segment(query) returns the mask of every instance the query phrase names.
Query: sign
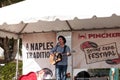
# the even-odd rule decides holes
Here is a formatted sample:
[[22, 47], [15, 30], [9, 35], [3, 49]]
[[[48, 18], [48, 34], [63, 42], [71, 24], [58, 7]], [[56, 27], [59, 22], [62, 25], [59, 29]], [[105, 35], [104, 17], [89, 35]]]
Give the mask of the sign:
[[103, 61], [105, 60], [118, 58], [118, 54], [117, 50], [116, 45], [115, 43], [109, 43], [111, 44], [107, 44], [99, 46], [96, 48], [90, 48], [92, 47], [84, 49], [85, 54], [86, 58], [86, 61], [88, 64], [96, 62]]
[[73, 31], [72, 34], [72, 49], [76, 51], [75, 55], [74, 53], [73, 56], [73, 68], [75, 69], [84, 68], [88, 69], [86, 68], [104, 68], [119, 67], [120, 65], [120, 56], [119, 58], [120, 54], [120, 29], [105, 29], [101, 30], [97, 30], [83, 31]]
[[53, 64], [52, 66], [49, 62], [49, 59], [50, 53], [49, 53], [51, 49], [55, 46], [56, 42], [56, 33], [52, 33], [52, 32], [50, 33], [40, 33], [28, 34], [24, 34], [23, 36], [23, 40], [22, 38], [23, 42], [23, 47], [22, 45], [23, 50], [22, 48], [23, 54], [22, 52], [23, 58], [23, 74], [28, 74], [30, 72], [35, 72], [39, 71], [44, 68], [46, 68], [50, 69], [53, 73], [54, 74], [55, 69]]

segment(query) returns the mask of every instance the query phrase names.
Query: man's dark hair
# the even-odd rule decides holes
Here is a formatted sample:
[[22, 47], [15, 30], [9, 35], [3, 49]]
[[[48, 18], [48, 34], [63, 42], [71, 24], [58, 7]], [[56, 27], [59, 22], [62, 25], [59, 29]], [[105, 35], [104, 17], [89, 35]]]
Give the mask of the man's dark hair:
[[59, 37], [58, 35], [58, 41], [60, 37], [61, 38], [62, 38], [64, 42], [65, 45], [66, 41], [66, 40], [64, 36], [60, 35]]
[[80, 72], [75, 76], [75, 80], [89, 80], [90, 76], [90, 74], [86, 71], [82, 71]]

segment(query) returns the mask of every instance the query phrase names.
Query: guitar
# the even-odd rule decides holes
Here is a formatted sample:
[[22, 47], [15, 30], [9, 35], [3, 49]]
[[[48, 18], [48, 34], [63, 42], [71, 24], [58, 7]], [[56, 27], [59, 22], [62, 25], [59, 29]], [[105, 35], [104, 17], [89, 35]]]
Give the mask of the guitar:
[[[71, 56], [67, 54], [57, 53], [57, 52], [53, 54], [50, 54], [49, 61], [50, 61], [50, 64], [55, 65], [57, 62], [60, 62], [62, 60], [62, 57], [65, 55], [65, 56]], [[75, 52], [75, 51], [72, 51], [72, 52]], [[71, 52], [70, 52], [71, 53]]]
[[62, 59], [63, 54], [64, 55], [68, 55], [67, 54], [57, 53], [53, 53], [55, 54], [50, 54], [49, 61], [50, 59], [50, 64], [55, 65], [56, 63], [61, 61]]

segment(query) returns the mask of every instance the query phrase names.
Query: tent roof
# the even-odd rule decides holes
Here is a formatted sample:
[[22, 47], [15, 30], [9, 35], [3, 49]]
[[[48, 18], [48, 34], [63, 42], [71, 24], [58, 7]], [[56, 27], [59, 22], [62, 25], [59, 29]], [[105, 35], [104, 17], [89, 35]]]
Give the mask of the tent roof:
[[[74, 17], [78, 17], [80, 19], [86, 19], [90, 18], [94, 16], [101, 17], [109, 17], [113, 14], [120, 15], [120, 11], [119, 7], [120, 1], [118, 0], [86, 0], [26, 0], [12, 5], [1, 8], [0, 9], [0, 24], [6, 23], [11, 24], [18, 23], [22, 21], [25, 22], [31, 22], [39, 20], [56, 20], [54, 19], [59, 18], [61, 20], [69, 19], [73, 19]], [[47, 17], [45, 16], [56, 16], [54, 17]], [[68, 16], [69, 17], [64, 17], [64, 16]]]
[[56, 31], [68, 31], [83, 30], [96, 29], [111, 28], [120, 28], [120, 16], [118, 16], [114, 14], [110, 17], [104, 17], [98, 18], [94, 16], [93, 18], [87, 19], [81, 19], [75, 18], [72, 20], [61, 20], [63, 21], [56, 19], [58, 20], [52, 21], [44, 21], [40, 20], [36, 22], [34, 22], [26, 23], [22, 22], [18, 24], [8, 24], [4, 23], [3, 25], [0, 25], [0, 31], [2, 31], [12, 33], [18, 34], [31, 33], [45, 32]]
[[120, 16], [117, 14], [120, 14], [119, 6], [120, 2], [119, 0], [113, 1], [115, 0], [102, 0], [98, 1], [94, 0], [75, 0], [77, 1], [71, 0], [62, 0], [58, 1], [54, 0], [50, 1], [52, 0], [27, 0], [2, 8], [0, 8], [0, 33], [1, 31], [0, 36], [5, 37], [7, 36], [12, 37], [12, 36], [17, 37], [18, 34], [33, 33], [43, 32], [58, 31], [69, 31], [94, 29], [113, 28], [120, 28]]

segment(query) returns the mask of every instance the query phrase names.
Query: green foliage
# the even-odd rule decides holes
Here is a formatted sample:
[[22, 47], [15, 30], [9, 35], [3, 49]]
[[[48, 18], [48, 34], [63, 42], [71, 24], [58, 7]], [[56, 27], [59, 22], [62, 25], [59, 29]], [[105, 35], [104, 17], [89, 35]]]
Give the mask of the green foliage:
[[[16, 72], [16, 62], [13, 61], [13, 62], [6, 63], [5, 66], [0, 66], [0, 80], [13, 80], [11, 79], [15, 76]], [[22, 73], [22, 62], [20, 60], [18, 70], [20, 76]]]

